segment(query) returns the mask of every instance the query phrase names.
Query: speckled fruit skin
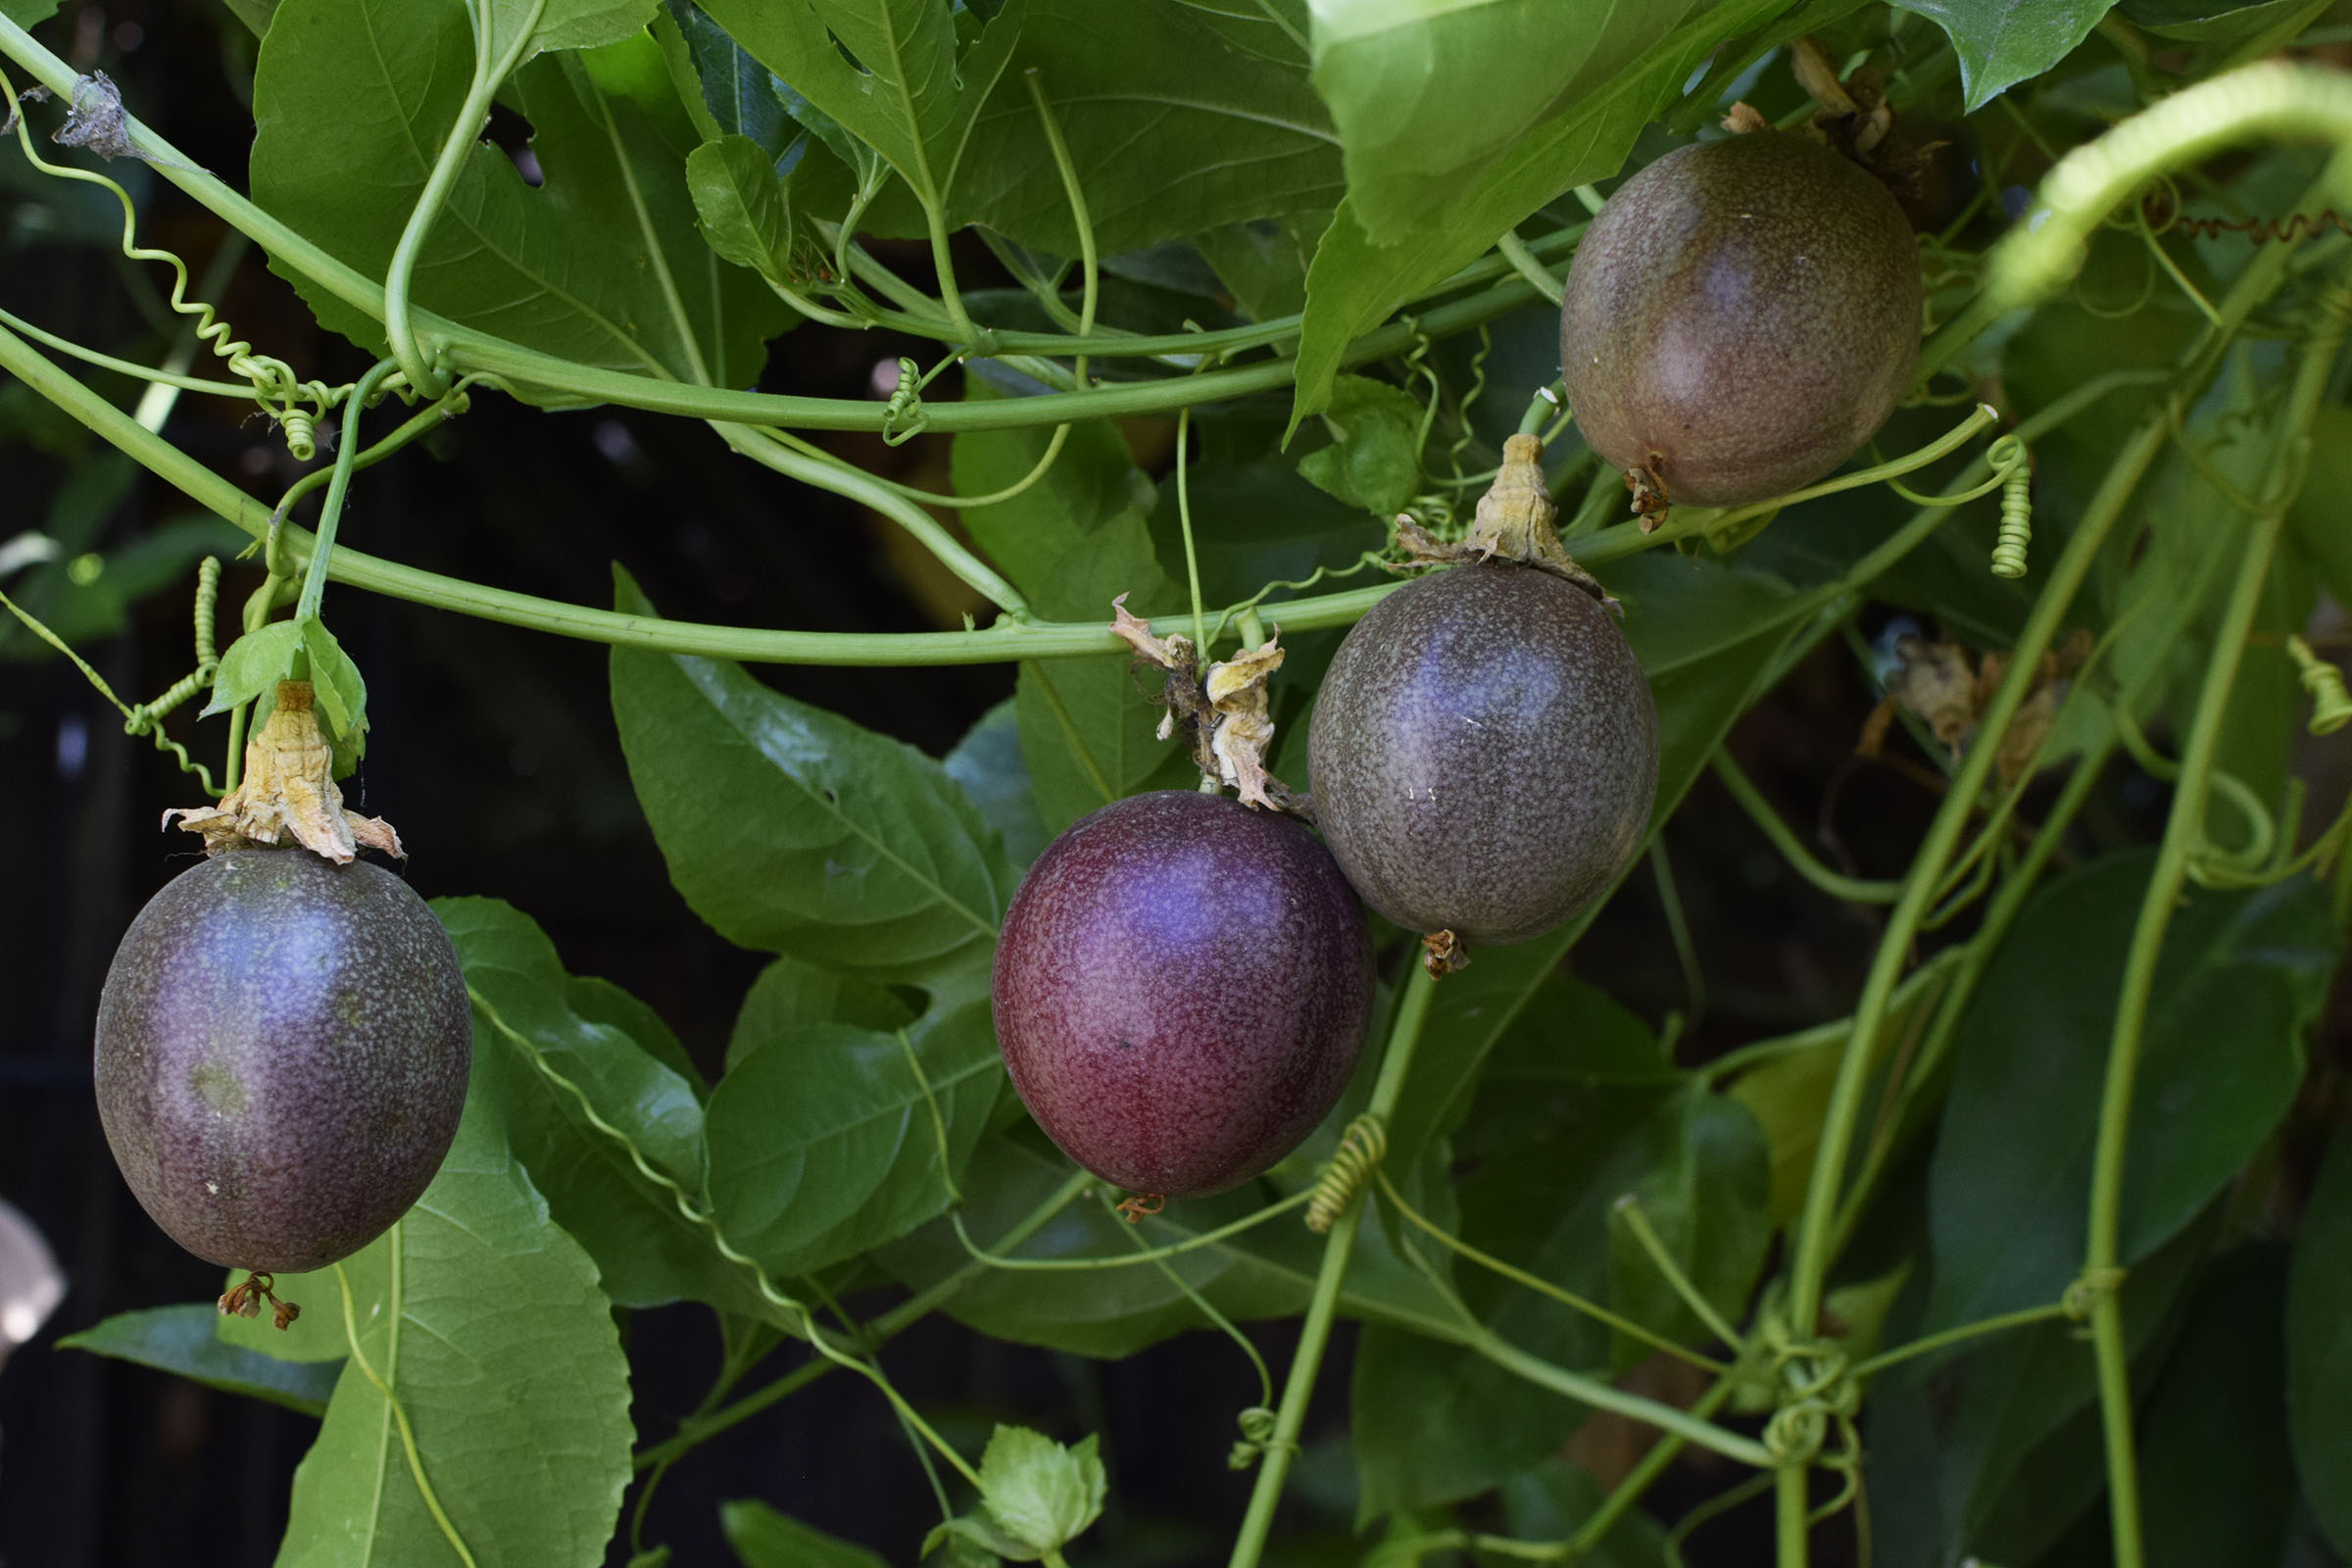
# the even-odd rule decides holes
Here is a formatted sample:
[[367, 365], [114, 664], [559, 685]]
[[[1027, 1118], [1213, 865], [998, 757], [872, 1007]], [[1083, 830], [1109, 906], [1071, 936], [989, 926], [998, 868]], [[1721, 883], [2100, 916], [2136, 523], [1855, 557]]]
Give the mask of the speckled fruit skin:
[[1471, 942], [1515, 943], [1556, 926], [1600, 895], [1639, 849], [1655, 792], [1659, 745], [1654, 705], [1645, 678], [1611, 612], [1582, 588], [1535, 567], [1488, 563], [1450, 567], [1409, 583], [1380, 602], [1346, 637], [1319, 690], [1310, 738], [1312, 792], [1319, 826], [1348, 880], [1375, 909], [1410, 931], [1449, 930]]
[[184, 872], [152, 898], [125, 934], [104, 984], [96, 1027], [95, 1081], [100, 1116], [120, 1170], [150, 1216], [188, 1251], [223, 1267], [293, 1273], [321, 1267], [359, 1250], [399, 1218], [427, 1187], [452, 1143], [464, 1102], [471, 1057], [468, 997], [453, 944], [421, 900], [400, 878], [364, 861], [338, 866], [305, 850], [248, 849], [211, 858]]
[[1565, 284], [1561, 357], [1576, 425], [1594, 451], [1619, 469], [1654, 465], [1672, 502], [1729, 506], [1788, 493], [1827, 474], [1871, 437], [1905, 387], [1918, 351], [1923, 286], [1912, 233], [1896, 200], [1877, 179], [1837, 154], [1792, 133], [1758, 131], [1670, 151], [1628, 180], [1612, 195], [1581, 242]]
[[1079, 1165], [1130, 1192], [1191, 1198], [1222, 1192], [1263, 1172], [1300, 1144], [1343, 1095], [1364, 1040], [1374, 992], [1370, 935], [1359, 904], [1324, 847], [1298, 821], [1215, 796], [1170, 791], [1124, 798], [1080, 819], [1044, 851], [1021, 884], [1004, 923], [993, 975], [996, 1033], [1015, 1089], [1041, 1127]]

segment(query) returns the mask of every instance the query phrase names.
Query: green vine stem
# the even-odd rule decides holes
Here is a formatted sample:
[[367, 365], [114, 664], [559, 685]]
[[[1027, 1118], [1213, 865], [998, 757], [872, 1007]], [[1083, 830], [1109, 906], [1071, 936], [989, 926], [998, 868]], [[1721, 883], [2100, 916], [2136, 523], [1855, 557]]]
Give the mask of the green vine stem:
[[1842, 875], [1824, 865], [1800, 840], [1727, 753], [1719, 747], [1708, 763], [1735, 802], [1748, 815], [1791, 868], [1825, 894], [1844, 901], [1877, 904], [1892, 903], [1900, 895], [1901, 883], [1894, 881], [1867, 880]]
[[[1803, 1205], [1795, 1230], [1789, 1278], [1790, 1321], [1802, 1325], [1815, 1321], [1826, 1280], [1837, 1206], [1859, 1117], [1863, 1086], [1890, 999], [1923, 919], [1992, 766], [1998, 740], [2024, 700], [2038, 661], [2087, 573], [2105, 538], [2168, 437], [2166, 417], [2161, 409], [2144, 419], [2116, 457], [2041, 591], [2013, 651], [2013, 663], [1981, 722], [1979, 737], [1957, 771], [1905, 879], [1904, 894], [1891, 912], [1857, 1006], [1830, 1097]], [[2218, 367], [2222, 349], [2258, 303], [2272, 295], [2282, 280], [2294, 247], [2284, 240], [2260, 252], [2224, 301], [2222, 328], [2209, 325], [2180, 357], [2175, 397], [2191, 397]], [[1807, 1498], [1804, 1467], [1792, 1466], [1779, 1476], [1777, 1508], [1780, 1568], [1802, 1568], [1807, 1560]], [[2020, 428], [2019, 438], [2030, 443], [2038, 432]]]
[[360, 420], [368, 403], [388, 376], [400, 368], [395, 361], [382, 359], [363, 374], [344, 406], [341, 439], [321, 508], [296, 612], [296, 619], [316, 619], [319, 612], [341, 514], [361, 447], [359, 439]]
[[[1300, 1338], [1287, 1377], [1272, 1435], [1266, 1443], [1248, 1509], [1230, 1559], [1230, 1568], [1257, 1568], [1298, 1442], [1366, 1202], [1359, 1200], [1341, 1214], [1328, 1235], [1312, 1297], [1301, 1324]], [[1399, 1099], [1437, 983], [1413, 955], [1407, 955], [1408, 973], [1366, 1114], [1386, 1121]]]
[[2079, 269], [2090, 231], [2117, 204], [2164, 172], [2255, 133], [2318, 136], [2352, 143], [2352, 79], [2337, 72], [2283, 62], [2267, 62], [2207, 80], [2171, 96], [2066, 155], [2046, 176], [2034, 207], [1993, 250], [1984, 299], [1996, 314], [2042, 298], [2063, 284]]
[[467, 990], [470, 1004], [554, 1087], [568, 1095], [592, 1129], [619, 1146], [641, 1178], [668, 1195], [679, 1216], [705, 1233], [714, 1252], [745, 1271], [760, 1298], [826, 1361], [860, 1374], [881, 1393], [901, 1420], [975, 1488], [980, 1485], [977, 1470], [906, 1400], [877, 1364], [861, 1357], [868, 1348], [820, 1326], [808, 1305], [783, 1293], [759, 1261], [730, 1244], [710, 1209], [696, 1201], [675, 1180], [651, 1163], [627, 1133], [601, 1115], [583, 1089], [549, 1063], [533, 1042], [507, 1022], [490, 1001], [469, 984]]
[[[2186, 739], [2166, 827], [2129, 949], [2109, 1051], [2091, 1179], [2085, 1276], [2106, 1278], [2122, 1268], [2120, 1238], [2124, 1173], [2133, 1090], [2149, 1002], [2165, 933], [2183, 889], [2189, 858], [2202, 840], [2218, 744], [2230, 694], [2288, 508], [2299, 490], [2310, 427], [2341, 349], [2352, 311], [2352, 290], [2337, 282], [2324, 292], [2321, 322], [2306, 345], [2274, 449], [2272, 471], [2293, 476], [2266, 501], [2268, 510], [2256, 521], [2222, 620]], [[2117, 1568], [2139, 1568], [2144, 1559], [2132, 1417], [2129, 1360], [2120, 1297], [2112, 1290], [2100, 1293], [2091, 1311], [2108, 1476], [2111, 1527]]]
[[1010, 615], [1027, 616], [1027, 603], [1014, 587], [955, 537], [938, 519], [876, 476], [827, 454], [799, 450], [780, 439], [776, 432], [714, 420], [711, 426], [731, 449], [775, 471], [865, 505], [905, 528], [960, 580]]
[[1652, 1348], [1694, 1366], [1721, 1375], [1730, 1370], [1721, 1362], [1685, 1347], [1640, 1323], [1480, 1250], [1440, 1227], [1408, 1202], [1384, 1170], [1374, 1169], [1374, 1179], [1387, 1200], [1407, 1222], [1465, 1258]]
[[528, 51], [547, 0], [532, 0], [504, 55], [495, 55], [494, 12], [487, 6], [467, 5], [475, 35], [473, 75], [466, 94], [396, 245], [384, 279], [382, 317], [392, 353], [413, 387], [425, 397], [437, 398], [449, 388], [450, 378], [424, 355], [418, 343], [410, 298], [415, 270], [433, 225], [477, 141], [478, 133], [487, 121], [493, 95]]
[[[2011, 668], [1981, 722], [1980, 738], [1958, 769], [1908, 875], [1865, 985], [1833, 1092], [1797, 1233], [1791, 1274], [1791, 1322], [1807, 1323], [1816, 1315], [1829, 1258], [1829, 1229], [1853, 1134], [1870, 1053], [1918, 928], [1991, 769], [1997, 739], [2022, 702], [2037, 662], [2094, 560], [2098, 544], [2117, 519], [2167, 437], [2166, 417], [2160, 410], [2145, 418], [2115, 459], [2039, 595], [2014, 649]], [[2192, 397], [2219, 365], [2220, 351], [2236, 327], [2281, 281], [2293, 247], [2284, 241], [2260, 251], [2223, 304], [2226, 328], [2207, 327], [2180, 357], [2175, 396]], [[2047, 427], [2039, 416], [2020, 424], [2019, 438], [2030, 444]]]
[[[814, 1356], [790, 1374], [704, 1416], [688, 1419], [671, 1438], [638, 1454], [632, 1463], [638, 1471], [673, 1459], [696, 1446], [775, 1404], [834, 1368], [835, 1362]], [[862, 1325], [856, 1339], [876, 1349], [940, 1307], [996, 1261], [973, 1261]], [[1077, 1200], [1096, 1179], [1078, 1170], [993, 1244], [1000, 1250], [1022, 1246]]]

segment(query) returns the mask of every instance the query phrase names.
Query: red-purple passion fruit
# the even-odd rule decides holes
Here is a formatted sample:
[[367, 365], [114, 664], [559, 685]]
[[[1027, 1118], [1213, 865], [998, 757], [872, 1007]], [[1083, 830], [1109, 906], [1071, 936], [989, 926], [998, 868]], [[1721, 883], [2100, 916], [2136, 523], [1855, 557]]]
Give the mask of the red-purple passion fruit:
[[1499, 944], [1525, 940], [1563, 922], [1604, 892], [1639, 849], [1651, 808], [1660, 754], [1655, 709], [1644, 675], [1610, 611], [1578, 584], [1534, 566], [1496, 563], [1451, 566], [1410, 582], [1381, 601], [1348, 632], [1318, 692], [1309, 740], [1312, 792], [1319, 826], [1348, 880], [1375, 909], [1409, 930]]
[[1122, 799], [1080, 819], [1045, 850], [1022, 883], [1004, 921], [992, 983], [997, 1036], [1014, 1087], [1040, 1126], [1077, 1164], [1134, 1193], [1195, 1198], [1226, 1190], [1262, 1173], [1298, 1146], [1339, 1101], [1361, 1050], [1374, 995], [1371, 947], [1363, 910], [1324, 846], [1298, 821], [1216, 796], [1171, 790]]
[[1652, 162], [1613, 193], [1578, 247], [1565, 286], [1560, 346], [1568, 398], [1579, 429], [1594, 452], [1620, 470], [1647, 470], [1674, 504], [1734, 505], [1785, 494], [1823, 476], [1863, 445], [1885, 420], [1907, 382], [1919, 345], [1923, 288], [1912, 232], [1895, 198], [1869, 172], [1821, 145], [1793, 133], [1760, 130], [1680, 148]]
[[314, 1270], [357, 1251], [398, 1219], [428, 1186], [455, 1138], [471, 1059], [469, 1004], [459, 959], [447, 934], [406, 881], [368, 862], [338, 865], [303, 849], [240, 849], [198, 863], [165, 886], [133, 920], [107, 974], [97, 1018], [95, 1067], [97, 1106], [118, 1166], [148, 1214], [188, 1251], [221, 1266], [272, 1273]]

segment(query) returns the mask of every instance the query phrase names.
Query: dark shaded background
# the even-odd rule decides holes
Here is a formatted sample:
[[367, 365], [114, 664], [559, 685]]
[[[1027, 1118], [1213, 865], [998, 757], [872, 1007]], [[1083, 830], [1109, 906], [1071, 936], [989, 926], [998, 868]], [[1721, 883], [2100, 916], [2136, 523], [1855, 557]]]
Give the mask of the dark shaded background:
[[[201, 804], [198, 788], [121, 724], [73, 668], [50, 659], [0, 663], [0, 1186], [52, 1240], [72, 1286], [52, 1324], [0, 1372], [0, 1562], [11, 1565], [258, 1563], [273, 1555], [309, 1419], [49, 1343], [120, 1310], [212, 1298], [221, 1280], [149, 1224], [113, 1169], [89, 1096], [90, 1019], [113, 946], [141, 903], [188, 862], [195, 843], [155, 829], [165, 806]], [[738, 1000], [762, 961], [710, 934], [675, 895], [632, 797], [606, 702], [603, 650], [336, 589], [332, 622], [369, 679], [374, 743], [353, 803], [398, 823], [418, 892], [508, 898], [548, 929], [570, 971], [606, 976], [654, 1005], [714, 1075]], [[612, 411], [547, 416], [480, 395], [470, 416], [355, 484], [342, 538], [404, 563], [561, 600], [606, 604], [616, 560], [675, 617], [850, 631], [956, 625], [968, 598], [894, 531], [849, 505], [732, 459], [703, 426]], [[1112, 1470], [1110, 1515], [1086, 1544], [1089, 1565], [1221, 1562], [1250, 1481], [1224, 1468], [1234, 1414], [1258, 1396], [1246, 1362], [1221, 1339], [1196, 1334], [1113, 1365], [996, 1344], [935, 1318], [887, 1352], [893, 1377], [953, 1438], [974, 1448], [995, 1419], [1021, 1419], [1066, 1439], [1101, 1429]], [[1709, 781], [1667, 834], [1708, 991], [1685, 1059], [1846, 1010], [1875, 940], [1874, 922], [1798, 882]], [[907, 1562], [935, 1516], [929, 1492], [888, 1408], [861, 1384], [831, 1378], [710, 1444], [664, 1485], [647, 1530], [688, 1563], [726, 1562], [716, 1505], [749, 1494]], [[1914, 777], [1845, 762], [1872, 695], [1834, 643], [1740, 726], [1735, 748], [1758, 781], [1801, 824], [1836, 787], [1839, 833], [1862, 875], [1896, 873], [1935, 801]], [[205, 166], [236, 179], [245, 166], [252, 41], [218, 6], [73, 5], [44, 35], [121, 81], [130, 103]], [[153, 363], [164, 351], [146, 289], [110, 251], [43, 242], [1, 183], [0, 305], [86, 343]], [[911, 671], [768, 669], [776, 686], [938, 755], [1012, 686], [1010, 666]], [[1287, 1515], [1282, 1561], [1353, 1561], [1351, 1482], [1344, 1452], [1347, 1339], [1342, 1331]], [[1649, 871], [1639, 867], [1577, 957], [1653, 1024], [1690, 1004]], [[689, 1305], [628, 1320], [641, 1441], [658, 1441], [700, 1396], [718, 1358], [710, 1313]], [[357, 375], [365, 357], [318, 331], [291, 293], [248, 254], [221, 301], [243, 338], [331, 382]], [[22, 404], [0, 403], [0, 541], [39, 523], [57, 488], [98, 453], [65, 429], [33, 440]], [[127, 699], [154, 695], [186, 671], [188, 579], [138, 605], [126, 632], [82, 650]], [[257, 496], [275, 497], [298, 471], [270, 427], [189, 396], [167, 435]], [[805, 330], [780, 340], [762, 384], [771, 390], [859, 398], [906, 346], [886, 336]], [[220, 225], [166, 187], [142, 211], [142, 232], [202, 268], [222, 238]], [[836, 448], [866, 466], [944, 489], [947, 444], [836, 437]], [[102, 550], [189, 511], [183, 499], [144, 477], [107, 523]], [[1764, 1560], [1758, 1511], [1710, 1528], [1701, 1561]], [[2121, 792], [2085, 815], [2084, 849], [2146, 829]], [[1658, 1490], [1657, 1510], [1672, 1519], [1723, 1480], [1686, 1467]], [[1595, 1428], [1579, 1441], [1602, 1468], [1631, 1456], [1622, 1433]], [[217, 767], [224, 726], [171, 726]], [[223, 626], [259, 571], [237, 567], [222, 593]], [[1280, 1324], [1253, 1332], [1279, 1370], [1292, 1335]], [[1167, 430], [1132, 429], [1139, 450], [1165, 454]], [[94, 383], [127, 406], [137, 390], [104, 375]], [[981, 284], [993, 266], [977, 248], [961, 260]]]

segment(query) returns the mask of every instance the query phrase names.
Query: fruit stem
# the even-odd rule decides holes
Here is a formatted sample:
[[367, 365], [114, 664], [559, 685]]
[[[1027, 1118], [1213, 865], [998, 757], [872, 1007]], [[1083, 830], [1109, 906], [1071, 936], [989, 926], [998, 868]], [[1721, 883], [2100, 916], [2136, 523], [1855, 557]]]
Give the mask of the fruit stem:
[[[1230, 1560], [1230, 1568], [1256, 1568], [1295, 1454], [1366, 1202], [1358, 1201], [1344, 1211], [1331, 1231], [1277, 1414], [1273, 1435], [1266, 1443], [1249, 1508]], [[1387, 1051], [1366, 1113], [1386, 1120], [1398, 1101], [1437, 983], [1413, 954], [1390, 1034]]]

